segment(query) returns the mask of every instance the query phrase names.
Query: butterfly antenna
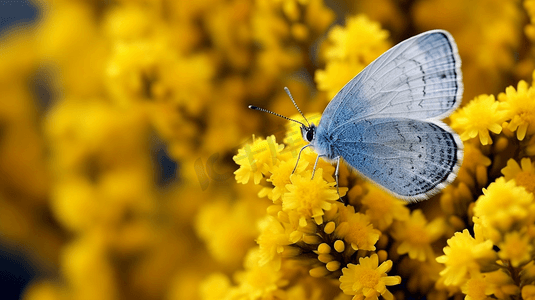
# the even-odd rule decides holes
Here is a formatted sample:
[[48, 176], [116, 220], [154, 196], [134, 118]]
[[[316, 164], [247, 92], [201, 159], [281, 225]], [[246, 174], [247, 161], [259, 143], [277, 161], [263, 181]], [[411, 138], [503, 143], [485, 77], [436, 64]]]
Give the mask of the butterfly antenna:
[[260, 111], [264, 112], [269, 113], [287, 120], [295, 122], [300, 124], [305, 127], [309, 127], [307, 126], [301, 122], [298, 121], [284, 116], [274, 112], [270, 111], [269, 110], [258, 107], [251, 105], [249, 105], [248, 108], [251, 109]]
[[305, 121], [306, 121], [308, 125], [307, 127], [310, 127], [310, 123], [308, 121], [305, 116], [299, 108], [293, 98], [288, 88], [286, 87], [284, 87], [284, 89], [290, 98], [296, 108], [303, 117]]

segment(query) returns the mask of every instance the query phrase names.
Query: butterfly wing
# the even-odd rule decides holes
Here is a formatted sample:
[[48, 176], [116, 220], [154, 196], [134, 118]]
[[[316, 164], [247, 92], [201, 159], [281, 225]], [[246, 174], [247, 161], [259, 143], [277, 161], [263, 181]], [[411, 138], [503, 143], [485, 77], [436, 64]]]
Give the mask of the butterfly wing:
[[[332, 135], [330, 142], [335, 152], [360, 173], [393, 193], [400, 198], [413, 201], [426, 199], [439, 191], [454, 180], [462, 159], [462, 143], [457, 135], [451, 132], [446, 125], [438, 121], [432, 122], [402, 118], [378, 118], [368, 120], [354, 121]], [[323, 139], [317, 141], [321, 143], [327, 141]]]
[[330, 132], [336, 131], [347, 122], [353, 119], [400, 117], [423, 120], [428, 119], [439, 119], [448, 115], [459, 105], [463, 93], [462, 74], [460, 68], [461, 63], [454, 40], [448, 32], [441, 30], [432, 30], [410, 38], [393, 47], [378, 58], [346, 84], [332, 100], [324, 111], [320, 125]]

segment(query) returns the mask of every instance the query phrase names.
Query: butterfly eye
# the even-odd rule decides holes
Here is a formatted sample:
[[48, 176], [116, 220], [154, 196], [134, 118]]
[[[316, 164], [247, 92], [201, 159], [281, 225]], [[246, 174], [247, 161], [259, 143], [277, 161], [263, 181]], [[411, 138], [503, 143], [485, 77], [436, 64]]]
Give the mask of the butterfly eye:
[[313, 140], [314, 136], [314, 131], [312, 128], [308, 130], [306, 134], [306, 138], [308, 142], [311, 142]]

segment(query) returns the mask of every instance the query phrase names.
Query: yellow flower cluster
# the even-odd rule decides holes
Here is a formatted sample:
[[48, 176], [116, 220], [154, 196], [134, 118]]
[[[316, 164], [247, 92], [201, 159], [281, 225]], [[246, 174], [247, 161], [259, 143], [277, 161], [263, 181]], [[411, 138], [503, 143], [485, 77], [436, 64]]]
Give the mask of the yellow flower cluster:
[[[231, 270], [241, 263], [259, 232], [255, 225], [268, 206], [249, 201], [259, 190], [232, 188], [232, 154], [246, 133], [258, 131], [261, 121], [246, 117], [246, 104], [252, 99], [263, 102], [273, 99], [272, 91], [286, 83], [299, 95], [306, 92], [302, 81], [286, 77], [301, 68], [309, 67], [308, 50], [331, 24], [336, 15], [319, 0], [295, 1], [204, 0], [200, 1], [37, 1], [32, 2], [39, 12], [34, 23], [25, 27], [18, 24], [0, 36], [0, 84], [4, 92], [0, 111], [1, 168], [0, 233], [8, 247], [30, 249], [41, 279], [28, 286], [23, 297], [27, 299], [197, 299], [200, 280], [218, 264]], [[47, 274], [58, 274], [58, 278], [48, 279]]]
[[[374, 299], [381, 295], [386, 299], [392, 299], [392, 295], [385, 286], [400, 284], [400, 276], [387, 276], [386, 272], [392, 268], [393, 262], [386, 259], [389, 252], [396, 258], [406, 253], [411, 261], [422, 267], [427, 265], [431, 267], [420, 275], [427, 278], [432, 273], [436, 278], [440, 269], [433, 261], [436, 256], [432, 246], [445, 234], [446, 224], [442, 216], [429, 223], [421, 210], [416, 210], [411, 214], [403, 201], [394, 198], [373, 185], [357, 179], [343, 167], [340, 182], [354, 182], [347, 196], [351, 205], [346, 206], [337, 200], [346, 194], [347, 189], [340, 186], [340, 196], [336, 192], [333, 166], [320, 160], [314, 176], [312, 170], [317, 156], [306, 148], [303, 152], [297, 165], [296, 154], [276, 143], [274, 137], [270, 136], [266, 140], [258, 139], [239, 150], [234, 160], [240, 167], [235, 173], [237, 182], [245, 183], [256, 174], [260, 174], [258, 184], [264, 186], [259, 195], [268, 197], [273, 204], [266, 209], [267, 215], [259, 224], [260, 234], [256, 240], [258, 244], [258, 266], [272, 265], [278, 271], [292, 265], [292, 261], [299, 261], [299, 273], [306, 271], [313, 277], [339, 278], [341, 291], [355, 299]], [[294, 134], [297, 126], [289, 124], [285, 141]], [[227, 287], [227, 293], [243, 288], [239, 285]], [[279, 286], [280, 292], [286, 291], [287, 286]], [[379, 257], [383, 263], [378, 267]], [[433, 287], [429, 285], [423, 290]], [[420, 290], [420, 286], [413, 289]], [[259, 171], [261, 165], [264, 169]]]
[[[0, 85], [2, 92], [0, 111], [0, 249], [24, 249], [20, 256], [29, 259], [37, 275], [25, 288], [22, 299], [230, 299], [299, 299], [325, 300], [397, 298], [535, 299], [535, 212], [533, 196], [535, 189], [535, 87], [527, 80], [535, 68], [535, 0], [437, 0], [415, 1], [385, 0], [335, 1], [313, 0], [172, 0], [102, 1], [26, 0], [37, 9], [36, 20], [0, 31]], [[338, 188], [334, 178], [335, 166], [320, 159], [314, 171], [317, 155], [306, 148], [297, 160], [303, 142], [298, 124], [248, 110], [249, 103], [288, 115], [296, 111], [282, 88], [288, 86], [310, 122], [319, 123], [322, 109], [344, 84], [396, 42], [435, 27], [449, 30], [456, 39], [462, 61], [465, 102], [449, 121], [465, 143], [464, 161], [456, 181], [433, 199], [410, 206], [357, 176], [341, 164]], [[299, 114], [291, 118], [305, 122]]]
[[[516, 89], [510, 85], [497, 97], [485, 95], [478, 96], [451, 116], [452, 127], [458, 130], [469, 149], [478, 148], [479, 166], [463, 165], [462, 169], [472, 169], [471, 173], [477, 178], [477, 172], [488, 173], [465, 187], [459, 184], [446, 191], [442, 200], [451, 201], [454, 197], [455, 191], [470, 195], [463, 200], [456, 199], [457, 205], [468, 204], [468, 214], [458, 214], [457, 217], [470, 217], [473, 224], [473, 237], [468, 229], [456, 233], [448, 240], [442, 256], [435, 259], [445, 265], [437, 284], [442, 285], [451, 292], [460, 291], [465, 294], [467, 299], [485, 299], [492, 297], [499, 299], [521, 298], [530, 300], [535, 286], [535, 276], [533, 269], [535, 258], [535, 165], [530, 158], [533, 154], [534, 132], [533, 115], [535, 111], [535, 90], [521, 79]], [[480, 193], [473, 189], [477, 186], [486, 186]], [[467, 162], [476, 153], [467, 152]], [[487, 185], [488, 175], [495, 179]], [[459, 180], [468, 175], [460, 172]], [[492, 139], [498, 140], [492, 145]], [[502, 177], [495, 171], [501, 171]], [[478, 196], [473, 203], [474, 196]], [[474, 138], [479, 134], [479, 139]]]
[[[465, 142], [465, 162], [459, 173], [458, 180], [440, 195], [440, 204], [410, 211], [402, 203], [369, 184], [361, 181], [342, 166], [340, 185], [348, 187], [347, 206], [340, 203], [334, 189], [331, 168], [320, 161], [315, 174], [311, 179], [315, 157], [306, 148], [298, 163], [295, 150], [307, 143], [294, 140], [299, 134], [298, 125], [290, 124], [287, 129], [284, 148], [275, 143], [273, 136], [244, 146], [234, 158], [239, 167], [235, 173], [237, 182], [246, 183], [242, 178], [259, 178], [255, 183], [262, 186], [260, 197], [268, 197], [273, 203], [267, 210], [267, 216], [260, 222], [258, 239], [259, 265], [272, 265], [279, 271], [296, 261], [313, 277], [337, 278], [343, 293], [357, 299], [394, 298], [387, 286], [399, 284], [403, 278], [407, 280], [406, 293], [426, 295], [433, 299], [462, 292], [469, 299], [531, 297], [534, 286], [535, 203], [532, 192], [535, 188], [535, 166], [529, 158], [522, 158], [521, 168], [514, 158], [534, 155], [534, 127], [532, 115], [535, 110], [535, 90], [522, 79], [516, 88], [510, 86], [497, 96], [485, 94], [475, 97], [451, 116], [451, 125]], [[342, 85], [388, 46], [386, 31], [362, 14], [348, 19], [344, 27], [335, 26], [329, 32], [325, 49], [326, 67], [314, 73], [318, 88], [332, 97]], [[505, 40], [496, 47], [514, 46], [517, 42], [502, 36]], [[511, 61], [496, 65], [482, 64], [484, 68], [511, 67]], [[294, 279], [290, 279], [290, 285], [278, 288], [283, 291], [300, 285]], [[386, 276], [393, 266], [401, 276]], [[254, 154], [248, 149], [265, 149]], [[519, 12], [510, 11], [509, 19]], [[474, 239], [467, 226], [475, 231]], [[427, 215], [436, 215], [430, 222]], [[505, 176], [498, 178], [500, 170]]]
[[507, 88], [505, 92], [498, 95], [498, 100], [492, 95], [484, 95], [478, 96], [461, 109], [456, 112], [451, 116], [452, 124], [452, 128], [460, 132], [462, 141], [466, 141], [479, 135], [479, 139], [482, 145], [492, 144], [492, 139], [490, 136], [489, 131], [495, 134], [500, 134], [504, 128], [512, 132], [516, 132], [517, 140], [522, 141], [528, 136], [532, 136], [535, 131], [535, 87], [529, 87], [527, 83], [523, 80], [518, 83], [517, 89], [511, 86]]

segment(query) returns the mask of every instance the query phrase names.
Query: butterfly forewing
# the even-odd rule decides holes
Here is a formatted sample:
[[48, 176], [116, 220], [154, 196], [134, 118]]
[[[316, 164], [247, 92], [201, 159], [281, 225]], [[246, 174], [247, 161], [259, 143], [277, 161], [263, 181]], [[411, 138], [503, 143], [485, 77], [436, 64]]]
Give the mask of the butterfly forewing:
[[459, 104], [463, 89], [460, 67], [461, 63], [456, 46], [450, 34], [440, 29], [423, 33], [402, 42], [389, 50], [373, 62], [347, 84], [333, 99], [324, 111], [320, 125], [325, 127], [330, 131], [336, 131], [338, 126], [343, 126], [348, 120], [384, 117], [406, 117], [414, 119], [421, 119], [440, 118], [449, 114]]

